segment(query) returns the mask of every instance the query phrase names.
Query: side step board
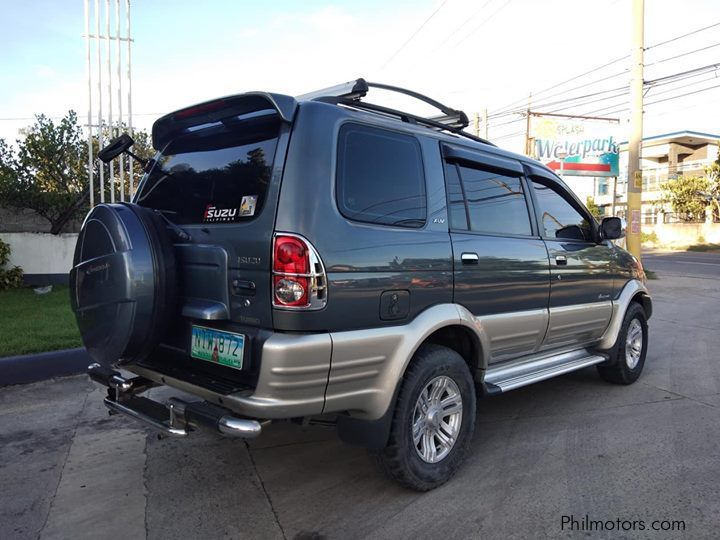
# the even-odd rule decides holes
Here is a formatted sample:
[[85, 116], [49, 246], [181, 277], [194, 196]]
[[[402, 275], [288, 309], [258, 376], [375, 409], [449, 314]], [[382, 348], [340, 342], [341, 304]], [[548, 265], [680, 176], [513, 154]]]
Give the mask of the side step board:
[[484, 381], [488, 394], [498, 394], [573, 371], [605, 361], [606, 357], [600, 354], [590, 352], [585, 349], [581, 349], [564, 353], [521, 360], [489, 367], [486, 373]]

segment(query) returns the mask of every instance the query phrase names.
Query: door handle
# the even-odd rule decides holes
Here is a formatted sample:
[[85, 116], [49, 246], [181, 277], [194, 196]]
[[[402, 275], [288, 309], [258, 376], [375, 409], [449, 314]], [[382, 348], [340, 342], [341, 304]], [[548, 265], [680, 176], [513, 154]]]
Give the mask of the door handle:
[[555, 258], [556, 265], [562, 266], [566, 266], [567, 264], [567, 260], [565, 256], [563, 255], [557, 255]]
[[479, 261], [479, 257], [477, 253], [469, 252], [463, 252], [461, 255], [461, 260], [463, 264], [466, 264], [477, 265]]

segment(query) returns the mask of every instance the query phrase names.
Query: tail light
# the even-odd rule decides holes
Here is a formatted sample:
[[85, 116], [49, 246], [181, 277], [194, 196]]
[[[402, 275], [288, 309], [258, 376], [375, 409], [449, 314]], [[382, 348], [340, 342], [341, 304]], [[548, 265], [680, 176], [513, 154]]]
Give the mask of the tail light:
[[308, 241], [297, 235], [279, 233], [275, 235], [273, 249], [273, 306], [291, 309], [321, 309], [326, 305], [327, 295], [327, 283], [324, 268], [318, 254]]

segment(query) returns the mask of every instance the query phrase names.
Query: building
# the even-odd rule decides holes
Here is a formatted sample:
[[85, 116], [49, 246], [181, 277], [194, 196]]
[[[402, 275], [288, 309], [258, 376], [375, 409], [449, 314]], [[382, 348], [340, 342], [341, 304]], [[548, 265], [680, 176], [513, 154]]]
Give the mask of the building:
[[[641, 154], [641, 167], [643, 175], [642, 218], [644, 224], [671, 223], [677, 221], [677, 217], [669, 206], [662, 202], [661, 184], [680, 175], [705, 175], [705, 169], [717, 159], [720, 135], [716, 135], [691, 131], [680, 131], [672, 133], [643, 138]], [[594, 178], [594, 200], [606, 216], [613, 215], [625, 217], [627, 202], [627, 143], [620, 143], [620, 166], [621, 176], [617, 178]]]

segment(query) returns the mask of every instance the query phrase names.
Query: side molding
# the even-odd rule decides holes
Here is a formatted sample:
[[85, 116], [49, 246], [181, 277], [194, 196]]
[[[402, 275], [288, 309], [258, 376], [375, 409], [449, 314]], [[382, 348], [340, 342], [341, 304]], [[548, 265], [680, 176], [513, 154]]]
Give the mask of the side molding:
[[651, 298], [645, 285], [641, 281], [633, 279], [629, 281], [624, 287], [617, 299], [613, 300], [613, 311], [610, 323], [602, 337], [595, 347], [600, 350], [606, 350], [611, 348], [616, 342], [625, 314], [632, 299], [639, 293], [643, 296], [644, 302], [648, 302], [650, 307], [648, 314], [648, 318], [652, 312], [651, 305]]

